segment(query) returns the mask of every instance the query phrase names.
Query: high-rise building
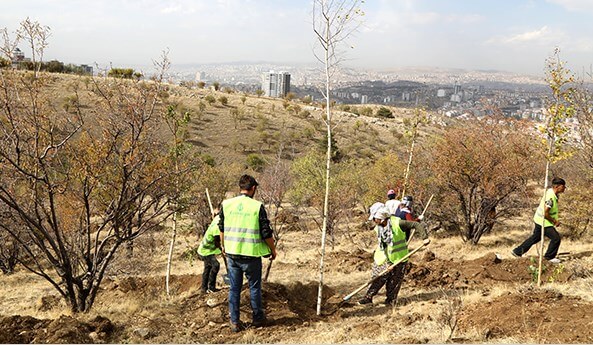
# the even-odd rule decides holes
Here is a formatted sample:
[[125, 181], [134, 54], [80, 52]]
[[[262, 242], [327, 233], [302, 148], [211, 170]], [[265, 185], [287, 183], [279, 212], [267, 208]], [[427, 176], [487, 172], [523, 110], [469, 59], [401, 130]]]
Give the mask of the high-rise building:
[[263, 74], [262, 79], [262, 89], [265, 95], [269, 97], [283, 97], [287, 95], [290, 91], [290, 74], [287, 72], [278, 72], [270, 71]]

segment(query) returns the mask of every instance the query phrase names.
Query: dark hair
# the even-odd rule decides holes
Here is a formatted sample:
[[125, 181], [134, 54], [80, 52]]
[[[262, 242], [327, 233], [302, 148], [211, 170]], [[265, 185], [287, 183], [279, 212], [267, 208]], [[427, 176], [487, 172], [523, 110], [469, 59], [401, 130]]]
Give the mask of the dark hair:
[[239, 181], [239, 186], [241, 190], [249, 190], [254, 186], [258, 186], [258, 184], [254, 177], [246, 174], [242, 175]]
[[390, 200], [394, 200], [396, 196], [395, 194], [388, 194], [388, 199]]
[[560, 185], [564, 185], [566, 184], [564, 179], [556, 177], [554, 179], [553, 177], [552, 184], [554, 186]]

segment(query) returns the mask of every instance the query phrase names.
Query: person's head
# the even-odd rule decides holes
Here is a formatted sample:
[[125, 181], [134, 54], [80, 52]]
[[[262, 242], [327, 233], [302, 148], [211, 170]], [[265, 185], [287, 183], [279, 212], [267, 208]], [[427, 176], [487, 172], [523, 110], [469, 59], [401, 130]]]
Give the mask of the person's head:
[[554, 177], [552, 181], [552, 187], [555, 193], [558, 194], [562, 193], [564, 192], [566, 188], [566, 184], [564, 179], [558, 177]]
[[390, 213], [388, 209], [381, 203], [376, 203], [371, 207], [370, 211], [370, 215], [369, 220], [373, 220], [375, 224], [385, 226], [387, 225], [387, 221], [390, 217]]
[[404, 196], [402, 200], [401, 204], [406, 207], [411, 207], [413, 202], [413, 197], [411, 196]]
[[390, 201], [391, 200], [395, 199], [396, 195], [395, 191], [392, 189], [390, 189], [387, 193], [387, 197]]
[[242, 176], [241, 177], [239, 181], [239, 185], [241, 192], [253, 197], [257, 188], [258, 184], [254, 177], [246, 174]]

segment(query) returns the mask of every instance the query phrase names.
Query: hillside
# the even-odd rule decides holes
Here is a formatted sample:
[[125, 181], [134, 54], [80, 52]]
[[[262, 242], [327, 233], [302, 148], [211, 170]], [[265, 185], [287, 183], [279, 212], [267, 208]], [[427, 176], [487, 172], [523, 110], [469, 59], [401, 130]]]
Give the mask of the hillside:
[[[161, 96], [171, 108], [158, 108], [157, 115], [168, 109], [191, 115], [186, 139], [198, 155], [211, 157], [215, 163], [200, 165], [199, 175], [190, 175], [186, 196], [194, 202], [179, 215], [173, 262], [170, 297], [165, 292], [165, 271], [173, 220], [152, 219], [152, 228], [120, 245], [106, 271], [90, 312], [73, 313], [59, 293], [43, 278], [18, 265], [14, 273], [0, 276], [0, 343], [461, 343], [587, 343], [593, 341], [590, 288], [593, 281], [593, 244], [589, 238], [572, 233], [564, 214], [575, 213], [568, 198], [562, 200], [562, 241], [559, 265], [544, 263], [543, 288], [535, 287], [536, 248], [522, 258], [513, 258], [509, 252], [533, 230], [532, 215], [536, 202], [531, 165], [538, 165], [530, 139], [520, 134], [532, 124], [514, 123], [508, 127], [496, 121], [476, 121], [460, 128], [445, 127], [437, 117], [421, 128], [419, 144], [427, 143], [437, 133], [442, 135], [441, 146], [431, 146], [422, 161], [423, 167], [414, 171], [414, 184], [410, 188], [420, 210], [436, 195], [424, 221], [433, 242], [411, 258], [396, 306], [386, 305], [384, 292], [380, 292], [369, 306], [355, 304], [361, 294], [346, 302], [342, 298], [369, 279], [377, 236], [365, 213], [368, 203], [384, 199], [386, 189], [402, 171], [406, 162], [405, 124], [413, 115], [410, 110], [392, 109], [396, 117], [387, 119], [335, 111], [337, 146], [345, 159], [334, 167], [336, 186], [332, 186], [332, 230], [329, 235], [325, 263], [322, 315], [315, 315], [320, 254], [319, 178], [317, 161], [300, 162], [299, 158], [323, 144], [322, 110], [303, 103], [233, 93], [168, 85]], [[280, 152], [283, 161], [301, 168], [302, 178], [289, 187], [294, 196], [266, 206], [278, 236], [278, 257], [263, 288], [265, 310], [271, 323], [266, 327], [250, 327], [241, 334], [229, 330], [228, 289], [221, 276], [226, 272], [222, 264], [218, 279], [219, 292], [200, 293], [202, 263], [192, 254], [211, 215], [203, 190], [209, 187], [215, 205], [227, 194], [235, 194], [238, 173], [254, 172], [247, 159], [253, 153], [272, 163]], [[55, 232], [66, 238], [66, 247], [81, 256], [91, 251], [92, 241], [111, 243], [113, 222], [97, 226], [117, 198], [110, 193], [119, 186], [117, 173], [146, 158], [167, 156], [167, 146], [170, 130], [156, 126], [145, 144], [152, 151], [143, 151], [119, 165], [120, 153], [94, 162], [91, 149], [109, 153], [130, 147], [117, 135], [144, 114], [136, 101], [115, 103], [125, 112], [110, 104], [101, 106], [90, 90], [94, 87], [90, 79], [52, 74], [44, 91], [49, 115], [64, 116], [81, 113], [90, 129], [73, 142], [84, 145], [93, 133], [112, 130], [116, 133], [112, 147], [102, 148], [96, 140], [89, 151], [73, 149], [55, 157], [57, 175], [71, 167], [67, 158], [85, 167], [65, 176], [60, 186], [67, 192], [57, 203], [55, 219], [69, 221], [67, 231]], [[125, 89], [128, 82], [108, 78], [96, 81], [119, 98], [146, 91], [152, 82], [140, 83], [137, 89]], [[481, 219], [486, 210], [490, 227], [473, 243], [464, 230], [465, 220]], [[79, 207], [78, 176], [96, 180], [97, 197]], [[470, 194], [477, 211], [464, 218], [465, 204], [457, 205], [464, 189], [483, 194]], [[151, 194], [140, 200], [134, 199], [123, 220], [135, 218], [140, 207], [158, 199]], [[251, 322], [247, 286], [242, 291], [242, 319]], [[137, 181], [170, 166], [137, 164], [144, 174]], [[99, 113], [105, 111], [121, 127], [101, 128]], [[45, 259], [38, 264], [58, 280], [65, 275]], [[154, 187], [170, 188], [176, 175], [164, 175]], [[513, 196], [493, 206], [485, 202], [499, 194]], [[48, 199], [40, 198], [34, 209], [40, 219]], [[105, 258], [98, 249], [92, 260], [77, 260], [81, 266]], [[88, 226], [83, 226], [78, 207], [91, 210], [87, 216]], [[266, 183], [262, 183], [255, 198], [263, 198]], [[169, 194], [156, 194], [163, 198], [162, 209], [166, 209]], [[422, 242], [415, 237], [409, 248], [418, 248]], [[255, 172], [261, 183], [269, 171]], [[128, 188], [134, 196], [144, 184]], [[6, 220], [18, 219], [8, 209]], [[18, 187], [27, 188], [28, 174]], [[29, 202], [29, 193], [17, 195]], [[84, 266], [80, 280], [88, 278]], [[281, 181], [286, 175], [278, 174], [273, 177]], [[581, 201], [581, 209], [587, 210], [587, 202]], [[103, 164], [114, 169], [102, 172]]]

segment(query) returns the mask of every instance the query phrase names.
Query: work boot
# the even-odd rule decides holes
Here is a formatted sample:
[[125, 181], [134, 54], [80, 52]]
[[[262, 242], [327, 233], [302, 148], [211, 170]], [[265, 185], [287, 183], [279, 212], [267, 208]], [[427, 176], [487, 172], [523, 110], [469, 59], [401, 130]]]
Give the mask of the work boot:
[[216, 292], [221, 291], [221, 289], [215, 288], [211, 288], [206, 291], [208, 293], [212, 293]]
[[561, 260], [557, 258], [554, 258], [550, 259], [547, 261], [553, 264], [557, 264], [561, 263]]
[[358, 304], [363, 305], [367, 304], [371, 304], [372, 302], [372, 297], [366, 296], [364, 297], [358, 301]]
[[253, 319], [252, 326], [257, 328], [260, 327], [265, 327], [268, 323], [268, 322], [267, 318], [263, 317], [265, 318], [258, 320], [254, 320]]
[[245, 328], [244, 324], [240, 321], [237, 323], [236, 324], [231, 322], [230, 324], [230, 328], [231, 332], [236, 333], [237, 333], [245, 329]]
[[520, 257], [522, 256], [518, 254], [513, 250], [512, 249], [511, 254], [513, 257]]
[[393, 306], [395, 305], [395, 301], [393, 299], [387, 298], [384, 302], [385, 305], [389, 306]]

